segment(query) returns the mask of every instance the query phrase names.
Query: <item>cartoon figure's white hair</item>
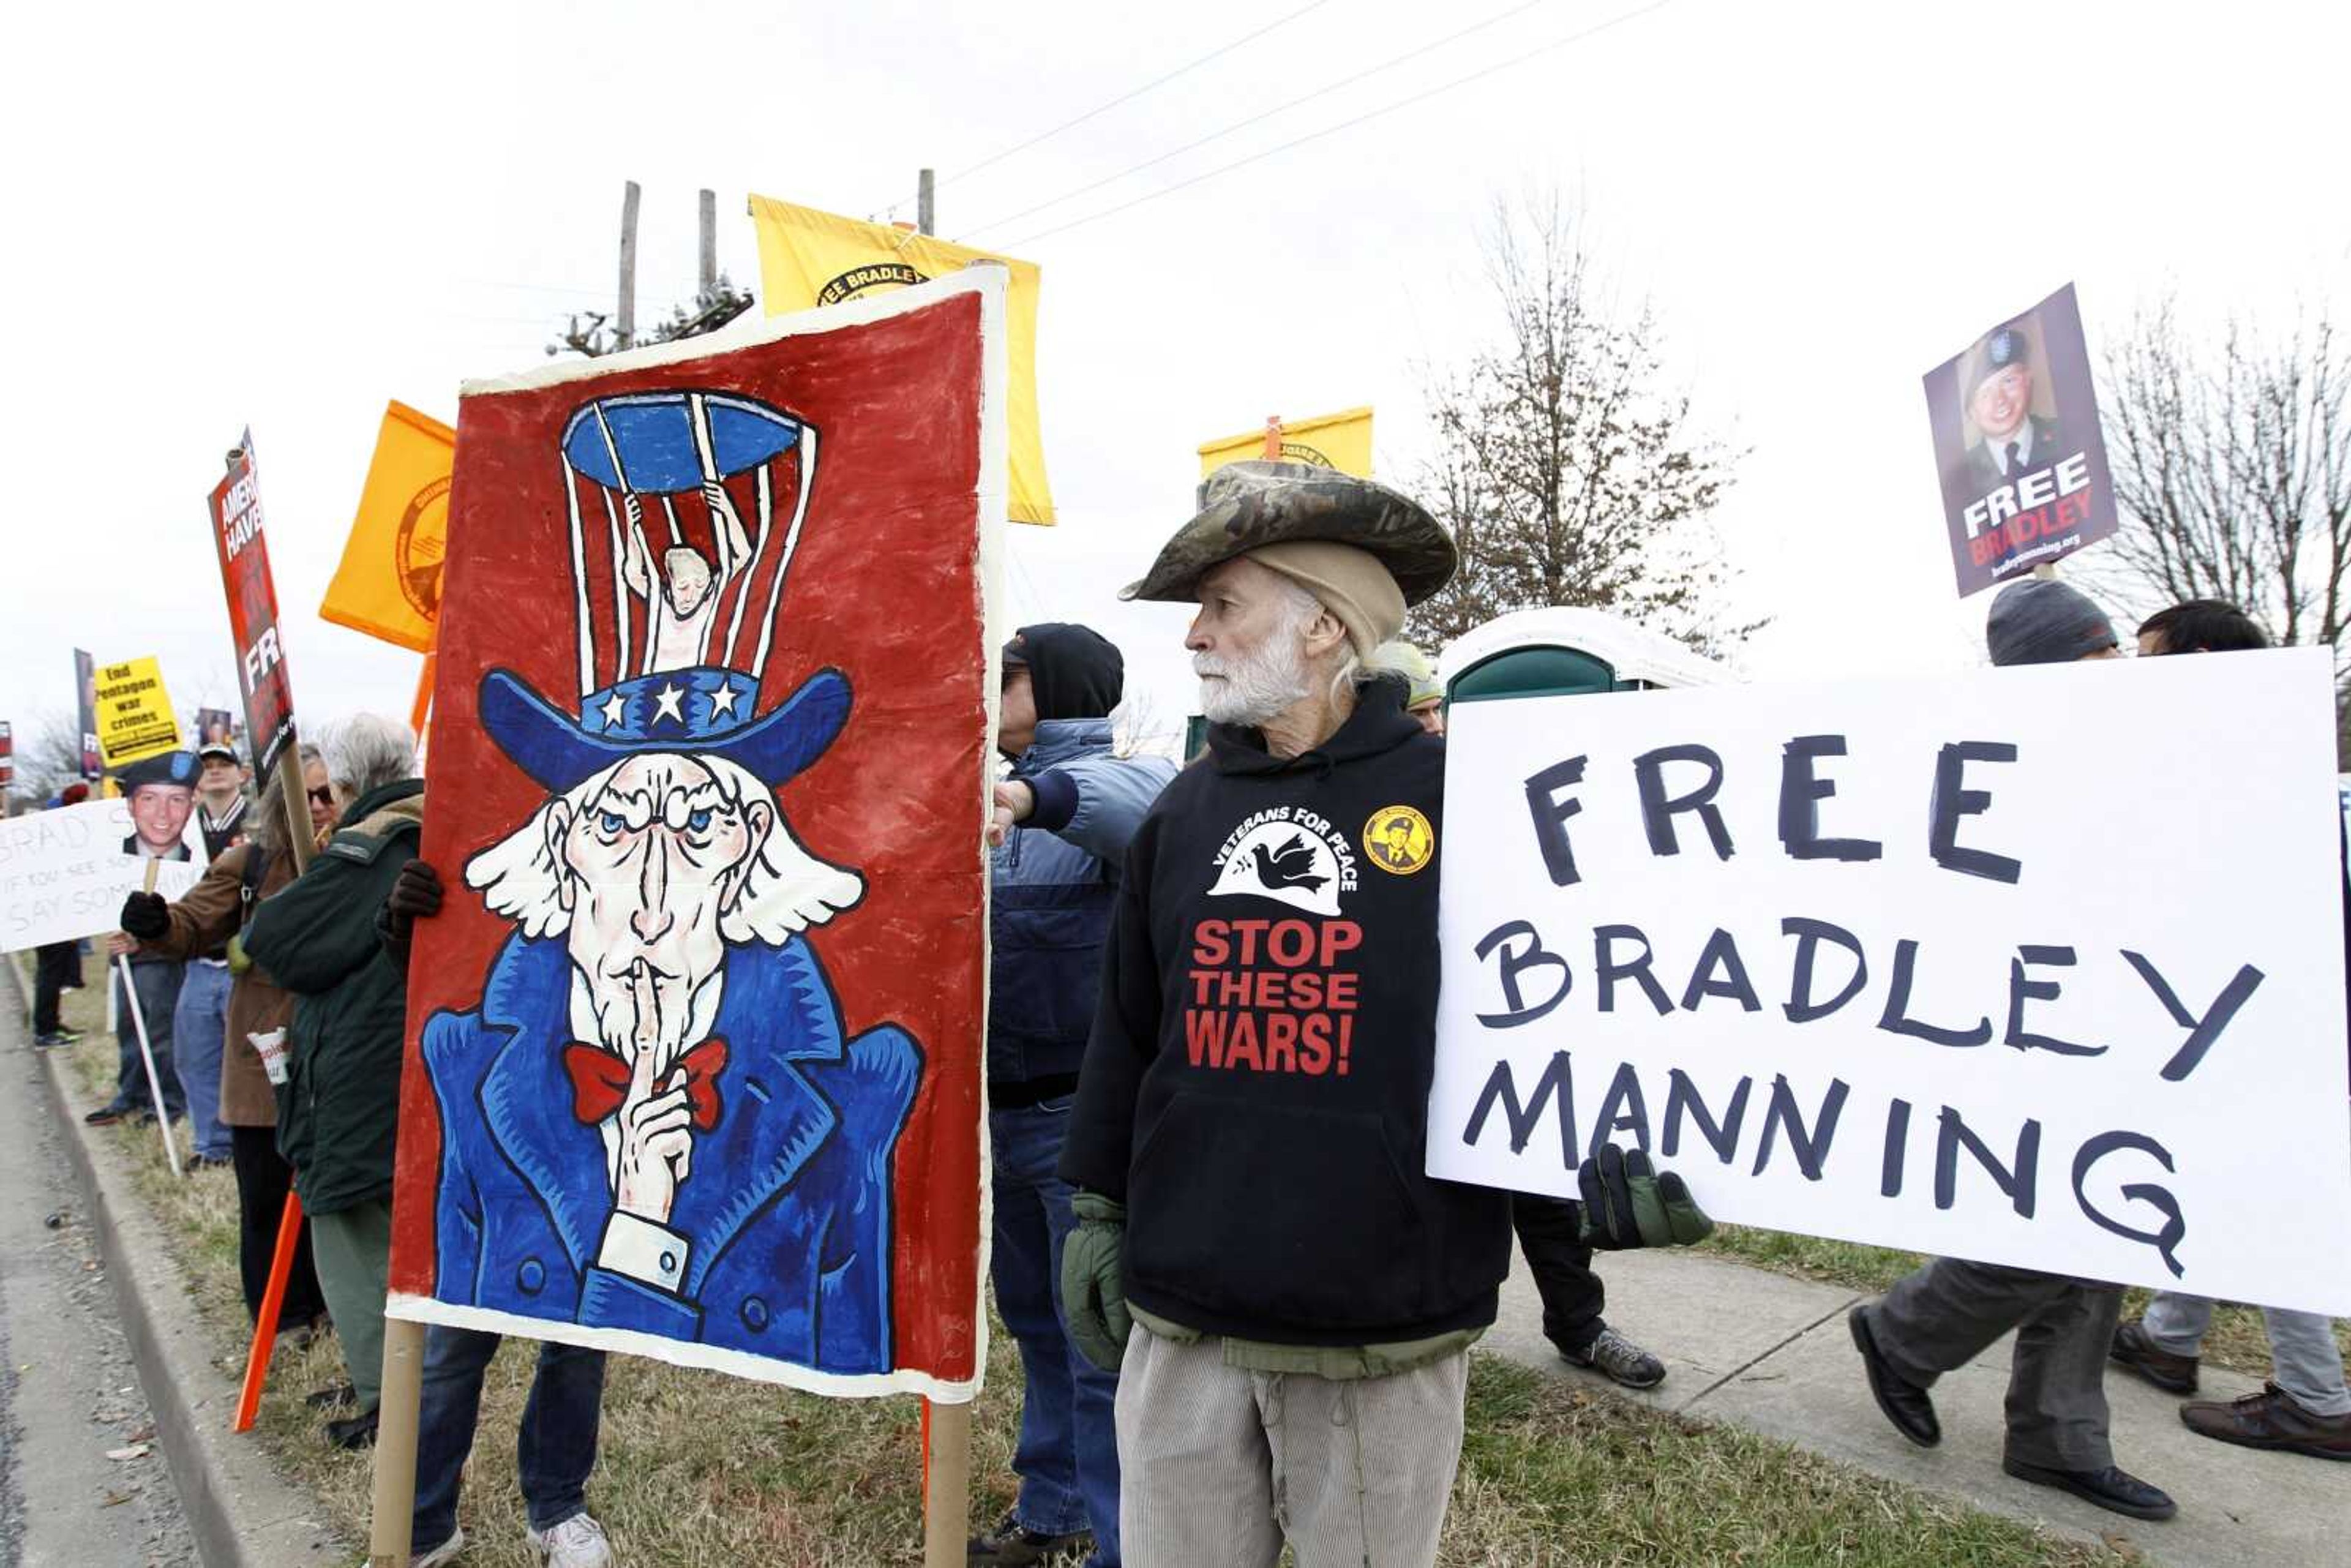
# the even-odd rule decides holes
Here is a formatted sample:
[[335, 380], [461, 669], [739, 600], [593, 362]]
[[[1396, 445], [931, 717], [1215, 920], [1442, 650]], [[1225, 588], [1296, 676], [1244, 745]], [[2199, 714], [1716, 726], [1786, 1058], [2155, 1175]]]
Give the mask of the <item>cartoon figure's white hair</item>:
[[[692, 758], [708, 770], [737, 810], [755, 802], [766, 802], [775, 820], [746, 881], [720, 916], [720, 934], [727, 940], [780, 946], [790, 936], [861, 902], [864, 883], [855, 873], [818, 860], [791, 833], [769, 788], [747, 769], [724, 758], [702, 754]], [[518, 924], [523, 935], [533, 939], [559, 936], [568, 931], [570, 915], [560, 896], [561, 878], [569, 873], [555, 861], [548, 828], [550, 813], [559, 801], [567, 804], [574, 820], [591, 808], [621, 765], [617, 762], [545, 803], [511, 834], [472, 857], [465, 867], [465, 882], [484, 894], [488, 909]]]

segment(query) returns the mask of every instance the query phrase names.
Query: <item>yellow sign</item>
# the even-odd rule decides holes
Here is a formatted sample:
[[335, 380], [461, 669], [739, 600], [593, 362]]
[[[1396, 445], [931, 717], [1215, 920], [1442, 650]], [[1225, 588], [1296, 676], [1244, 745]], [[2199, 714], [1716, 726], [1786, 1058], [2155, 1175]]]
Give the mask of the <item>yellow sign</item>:
[[1367, 819], [1361, 836], [1366, 857], [1383, 871], [1406, 876], [1426, 866], [1436, 851], [1433, 827], [1422, 812], [1409, 806], [1398, 805], [1382, 809]]
[[[1373, 408], [1365, 406], [1305, 420], [1279, 422], [1281, 459], [1329, 467], [1363, 478], [1372, 477], [1373, 450]], [[1201, 478], [1231, 462], [1261, 459], [1266, 455], [1266, 431], [1214, 440], [1198, 447]]]
[[748, 204], [758, 243], [765, 308], [770, 316], [838, 303], [947, 275], [977, 259], [1002, 262], [1009, 273], [1007, 316], [1009, 381], [1007, 413], [1010, 444], [1008, 516], [1015, 522], [1050, 526], [1055, 520], [1042, 452], [1034, 365], [1040, 272], [1037, 266], [890, 226], [866, 223], [753, 194]]
[[420, 653], [432, 649], [440, 602], [455, 435], [451, 428], [395, 401], [389, 402], [350, 535], [319, 611], [320, 618]]
[[110, 770], [179, 747], [180, 738], [175, 714], [162, 679], [158, 659], [152, 656], [99, 666], [95, 678], [97, 731], [104, 766]]

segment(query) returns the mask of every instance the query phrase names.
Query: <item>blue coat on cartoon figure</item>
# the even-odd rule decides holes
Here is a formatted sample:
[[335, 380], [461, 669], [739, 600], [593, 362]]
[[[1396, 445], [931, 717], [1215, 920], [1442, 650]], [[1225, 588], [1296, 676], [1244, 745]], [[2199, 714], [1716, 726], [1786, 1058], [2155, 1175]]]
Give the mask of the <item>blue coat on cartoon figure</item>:
[[679, 1187], [668, 1224], [688, 1245], [674, 1291], [598, 1264], [613, 1203], [605, 1142], [598, 1126], [579, 1122], [563, 1059], [572, 967], [563, 941], [515, 936], [500, 950], [476, 1012], [440, 1012], [428, 1021], [422, 1044], [444, 1128], [436, 1209], [439, 1301], [525, 1316], [641, 1332], [851, 1375], [891, 1367], [892, 1151], [910, 1111], [921, 1069], [921, 1051], [900, 1029], [882, 1028], [844, 1041], [837, 999], [808, 942], [729, 944], [714, 1035], [727, 1044], [716, 1125], [695, 1135], [691, 1173]]

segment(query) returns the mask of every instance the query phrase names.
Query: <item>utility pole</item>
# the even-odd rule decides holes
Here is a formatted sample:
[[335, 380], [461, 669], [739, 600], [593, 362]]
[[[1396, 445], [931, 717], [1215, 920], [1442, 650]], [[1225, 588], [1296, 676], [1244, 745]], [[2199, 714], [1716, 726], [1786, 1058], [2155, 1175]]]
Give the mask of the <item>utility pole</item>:
[[919, 233], [925, 235], [935, 235], [935, 171], [929, 168], [919, 170], [917, 228]]
[[622, 223], [618, 299], [615, 327], [618, 347], [623, 350], [632, 347], [634, 335], [636, 240], [641, 192], [637, 182], [625, 182]]
[[716, 240], [716, 198], [713, 190], [704, 189], [699, 192], [699, 297], [705, 304], [715, 293], [717, 275]]

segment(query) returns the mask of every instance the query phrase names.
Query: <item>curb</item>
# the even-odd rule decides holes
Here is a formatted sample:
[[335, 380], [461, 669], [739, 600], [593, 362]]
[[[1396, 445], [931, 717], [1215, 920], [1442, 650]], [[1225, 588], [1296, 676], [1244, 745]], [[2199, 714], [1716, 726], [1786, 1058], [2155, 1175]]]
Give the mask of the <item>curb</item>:
[[[167, 1237], [139, 1199], [116, 1152], [99, 1144], [82, 1120], [56, 1054], [39, 1051], [48, 1104], [63, 1128], [72, 1170], [82, 1190], [140, 1382], [154, 1417], [159, 1440], [204, 1568], [313, 1568], [349, 1558], [313, 1502], [277, 1475], [258, 1438], [228, 1431], [239, 1387], [213, 1364], [209, 1340], [173, 1262]], [[5, 966], [21, 993], [24, 984], [14, 962]]]

